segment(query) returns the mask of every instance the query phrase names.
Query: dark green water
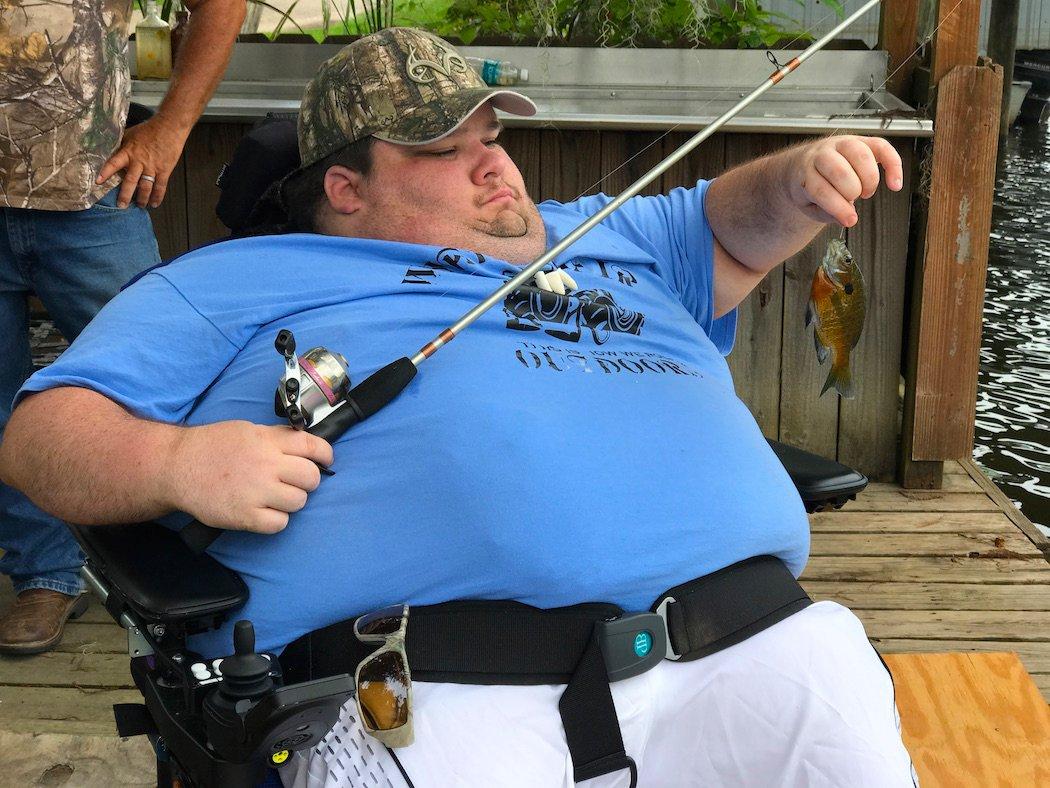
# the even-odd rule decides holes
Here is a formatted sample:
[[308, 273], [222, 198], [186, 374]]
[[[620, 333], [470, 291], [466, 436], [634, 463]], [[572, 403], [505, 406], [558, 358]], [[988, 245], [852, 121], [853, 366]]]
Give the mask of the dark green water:
[[1028, 517], [1050, 536], [1050, 130], [1045, 126], [1014, 127], [1002, 156], [993, 212], [978, 389], [974, 458]]

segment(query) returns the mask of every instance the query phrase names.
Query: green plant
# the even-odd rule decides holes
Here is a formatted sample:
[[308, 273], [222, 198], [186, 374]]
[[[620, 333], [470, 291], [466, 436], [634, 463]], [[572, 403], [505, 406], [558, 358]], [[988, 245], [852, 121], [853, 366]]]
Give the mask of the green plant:
[[[479, 36], [543, 43], [580, 41], [605, 46], [633, 46], [686, 43], [698, 45], [749, 47], [769, 46], [785, 38], [812, 38], [799, 28], [798, 22], [783, 14], [766, 10], [758, 0], [452, 0], [444, 21], [435, 32], [456, 37], [467, 44]], [[826, 5], [842, 17], [844, 12], [841, 0], [826, 0]], [[796, 0], [801, 7], [804, 0]]]

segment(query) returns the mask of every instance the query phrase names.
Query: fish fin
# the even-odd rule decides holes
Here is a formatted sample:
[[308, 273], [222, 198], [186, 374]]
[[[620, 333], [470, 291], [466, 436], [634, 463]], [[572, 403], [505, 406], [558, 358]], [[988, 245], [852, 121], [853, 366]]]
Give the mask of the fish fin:
[[817, 318], [816, 313], [812, 299], [807, 302], [805, 317], [805, 327], [808, 328], [816, 322]]
[[853, 399], [855, 395], [848, 355], [840, 364], [837, 359], [833, 364], [823, 387], [820, 393], [821, 396], [830, 389], [834, 387], [841, 397], [847, 399]]
[[814, 344], [819, 365], [825, 363], [829, 355], [829, 351], [827, 347], [823, 345], [816, 331], [814, 331]]

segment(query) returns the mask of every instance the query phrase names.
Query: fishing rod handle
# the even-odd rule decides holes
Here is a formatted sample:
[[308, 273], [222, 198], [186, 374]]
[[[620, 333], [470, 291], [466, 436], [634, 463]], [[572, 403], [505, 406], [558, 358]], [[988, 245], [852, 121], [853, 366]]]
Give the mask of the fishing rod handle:
[[[337, 439], [351, 427], [373, 415], [394, 399], [416, 375], [417, 368], [408, 357], [403, 357], [378, 370], [355, 387], [348, 393], [345, 404], [335, 410], [326, 418], [305, 431], [331, 442]], [[194, 519], [180, 531], [181, 540], [197, 555], [202, 553], [226, 530], [207, 525]]]

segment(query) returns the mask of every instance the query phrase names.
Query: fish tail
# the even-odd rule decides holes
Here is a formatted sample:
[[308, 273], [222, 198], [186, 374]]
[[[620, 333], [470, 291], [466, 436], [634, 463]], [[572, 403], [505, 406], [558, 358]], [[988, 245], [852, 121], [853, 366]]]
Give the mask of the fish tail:
[[820, 393], [822, 395], [834, 387], [841, 397], [847, 399], [853, 399], [855, 394], [848, 354], [844, 354], [841, 358], [839, 354], [835, 354], [831, 369]]

